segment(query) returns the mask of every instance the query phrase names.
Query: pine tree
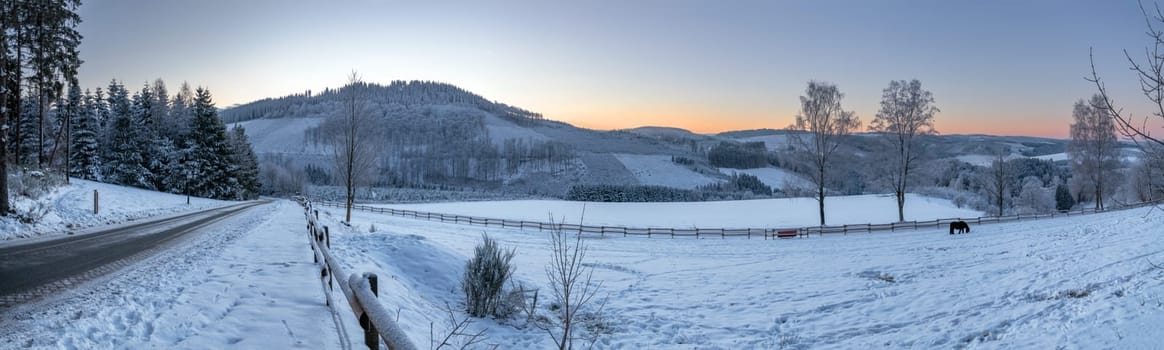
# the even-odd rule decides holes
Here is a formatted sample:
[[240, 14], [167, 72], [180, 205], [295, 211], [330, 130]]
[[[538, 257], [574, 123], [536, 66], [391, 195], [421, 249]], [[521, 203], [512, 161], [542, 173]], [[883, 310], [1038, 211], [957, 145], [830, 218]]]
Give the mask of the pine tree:
[[234, 163], [238, 166], [237, 177], [239, 185], [240, 199], [248, 200], [257, 199], [261, 188], [259, 180], [259, 167], [257, 159], [243, 127], [237, 125], [231, 130], [230, 139], [234, 153]]
[[97, 129], [97, 105], [100, 99], [86, 90], [80, 111], [75, 119], [72, 134], [72, 149], [69, 170], [71, 176], [75, 176], [85, 179], [101, 181], [101, 170], [101, 160], [99, 156], [99, 149]]
[[235, 173], [235, 168], [231, 163], [233, 153], [226, 136], [226, 130], [222, 120], [218, 118], [217, 112], [208, 90], [203, 88], [198, 88], [195, 93], [192, 109], [189, 143], [189, 163], [195, 170], [189, 188], [190, 194], [205, 197], [220, 199], [232, 199], [236, 196], [238, 183]]
[[146, 187], [148, 170], [144, 167], [139, 146], [136, 142], [135, 132], [136, 128], [130, 114], [115, 115], [111, 125], [110, 136], [111, 149], [110, 154], [106, 159], [106, 172], [108, 180], [114, 183], [137, 187]]

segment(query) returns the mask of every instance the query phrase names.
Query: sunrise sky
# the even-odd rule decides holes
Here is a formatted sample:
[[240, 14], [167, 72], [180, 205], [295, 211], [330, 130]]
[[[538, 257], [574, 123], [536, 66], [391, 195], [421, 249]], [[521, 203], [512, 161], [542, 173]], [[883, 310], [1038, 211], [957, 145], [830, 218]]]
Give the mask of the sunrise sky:
[[600, 130], [650, 125], [679, 127], [705, 133], [743, 129], [786, 127], [792, 122], [808, 80], [834, 82], [846, 95], [843, 104], [869, 123], [878, 109], [882, 89], [895, 79], [919, 79], [938, 101], [937, 129], [944, 134], [969, 133], [1066, 137], [1073, 102], [1096, 91], [1083, 77], [1089, 73], [1088, 49], [1094, 46], [1098, 67], [1118, 100], [1130, 112], [1144, 111], [1135, 77], [1128, 72], [1122, 49], [1141, 55], [1147, 42], [1144, 21], [1134, 0], [1055, 1], [683, 1], [504, 1], [500, 2], [203, 0], [199, 1], [87, 1], [79, 11], [83, 19], [80, 80], [85, 87], [105, 86], [112, 77], [124, 81], [132, 91], [160, 76], [174, 89], [183, 81], [210, 88], [220, 107], [343, 84], [348, 73], [356, 69], [366, 81], [429, 80], [451, 83], [488, 98], [541, 113], [550, 118]]

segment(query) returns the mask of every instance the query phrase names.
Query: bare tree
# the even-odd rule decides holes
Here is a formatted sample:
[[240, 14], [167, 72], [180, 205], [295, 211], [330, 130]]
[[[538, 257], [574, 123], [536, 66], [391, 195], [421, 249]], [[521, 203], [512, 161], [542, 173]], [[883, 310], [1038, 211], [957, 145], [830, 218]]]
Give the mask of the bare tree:
[[1100, 210], [1104, 208], [1104, 196], [1110, 194], [1106, 190], [1112, 186], [1111, 179], [1119, 165], [1120, 158], [1117, 144], [1116, 127], [1102, 96], [1096, 94], [1088, 101], [1079, 100], [1074, 104], [1073, 115], [1074, 121], [1070, 127], [1071, 141], [1068, 146], [1072, 174], [1082, 180], [1084, 186], [1091, 190], [1095, 201], [1095, 208]]
[[[1136, 73], [1139, 79], [1141, 92], [1153, 106], [1150, 116], [1164, 122], [1164, 30], [1158, 29], [1158, 25], [1164, 25], [1164, 14], [1157, 3], [1151, 13], [1140, 1], [1139, 6], [1144, 18], [1151, 44], [1144, 49], [1144, 61], [1138, 61], [1125, 49], [1123, 53], [1129, 64], [1132, 71]], [[1152, 136], [1148, 126], [1150, 117], [1146, 116], [1140, 120], [1128, 113], [1124, 113], [1115, 103], [1095, 67], [1094, 52], [1090, 54], [1091, 66], [1091, 77], [1085, 78], [1096, 86], [1101, 103], [1092, 105], [1105, 110], [1121, 135], [1134, 141], [1146, 155], [1163, 148], [1157, 147], [1146, 147], [1145, 143], [1164, 147], [1164, 139]]]
[[996, 215], [1000, 217], [1004, 215], [1005, 207], [1005, 200], [1007, 197], [1007, 181], [1010, 175], [1008, 169], [1005, 157], [1005, 151], [1001, 148], [996, 151], [996, 157], [992, 163], [988, 178], [985, 187], [994, 201], [998, 211]]
[[374, 159], [368, 130], [371, 126], [364, 110], [365, 102], [364, 90], [366, 85], [354, 70], [350, 75], [348, 84], [341, 90], [343, 109], [339, 115], [339, 132], [335, 135], [333, 151], [337, 167], [338, 179], [346, 190], [345, 208], [346, 206], [345, 221], [351, 223], [351, 211], [354, 201], [356, 187], [362, 185], [368, 177], [368, 173], [372, 167]]
[[813, 172], [811, 179], [816, 186], [816, 196], [819, 206], [820, 224], [825, 225], [825, 187], [828, 167], [833, 156], [840, 144], [841, 138], [850, 134], [860, 127], [860, 121], [853, 111], [844, 111], [841, 106], [843, 95], [834, 84], [815, 81], [809, 81], [805, 96], [800, 96], [801, 108], [794, 124], [788, 128], [796, 132], [790, 133], [790, 141], [798, 145], [797, 150], [808, 155]]
[[892, 147], [889, 162], [886, 166], [891, 168], [887, 175], [896, 196], [899, 221], [904, 221], [904, 212], [905, 194], [910, 178], [910, 173], [923, 153], [919, 141], [921, 135], [930, 135], [936, 133], [933, 127], [934, 115], [940, 111], [934, 104], [934, 98], [931, 92], [922, 89], [920, 81], [915, 79], [910, 81], [891, 81], [888, 88], [884, 89], [880, 109], [871, 125], [871, 130], [880, 132]]
[[[586, 308], [601, 287], [602, 282], [593, 280], [593, 269], [584, 265], [587, 248], [579, 231], [572, 240], [559, 224], [550, 235], [551, 262], [545, 267], [553, 298], [552, 303], [558, 307], [558, 323], [542, 318], [535, 320], [534, 325], [548, 333], [560, 350], [573, 349], [580, 311]], [[554, 332], [560, 327], [560, 335]]]

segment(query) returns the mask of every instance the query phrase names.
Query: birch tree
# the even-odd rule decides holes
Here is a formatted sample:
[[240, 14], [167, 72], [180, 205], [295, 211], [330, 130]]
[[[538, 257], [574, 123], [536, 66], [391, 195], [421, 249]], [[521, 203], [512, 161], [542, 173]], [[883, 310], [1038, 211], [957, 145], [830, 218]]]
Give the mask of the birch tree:
[[844, 111], [841, 105], [843, 95], [834, 84], [810, 80], [804, 95], [800, 97], [801, 107], [794, 124], [788, 128], [794, 132], [790, 133], [790, 141], [797, 147], [797, 151], [805, 155], [810, 159], [811, 179], [816, 188], [816, 200], [818, 201], [820, 225], [825, 225], [825, 201], [828, 170], [834, 155], [841, 143], [841, 139], [859, 128], [861, 123], [853, 111]]
[[1116, 127], [1102, 96], [1096, 95], [1087, 101], [1080, 100], [1075, 103], [1073, 111], [1074, 122], [1070, 126], [1071, 141], [1068, 146], [1072, 175], [1084, 181], [1080, 182], [1094, 197], [1096, 210], [1104, 209], [1104, 197], [1110, 194], [1108, 190], [1113, 187], [1112, 181], [1120, 160], [1117, 144]]
[[919, 142], [920, 136], [935, 134], [933, 123], [934, 117], [940, 110], [935, 106], [932, 93], [923, 89], [919, 80], [914, 79], [908, 82], [904, 80], [892, 81], [883, 92], [881, 107], [871, 125], [871, 130], [880, 132], [890, 146], [887, 179], [891, 184], [895, 194], [898, 212], [898, 221], [904, 221], [904, 212], [905, 194], [910, 181], [910, 175], [922, 153], [922, 146]]

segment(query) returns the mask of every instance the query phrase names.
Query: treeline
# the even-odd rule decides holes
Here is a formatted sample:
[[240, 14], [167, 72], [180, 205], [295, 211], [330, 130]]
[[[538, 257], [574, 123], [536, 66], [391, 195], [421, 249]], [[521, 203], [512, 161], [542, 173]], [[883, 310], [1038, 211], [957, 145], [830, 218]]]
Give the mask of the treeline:
[[747, 142], [743, 143], [729, 142], [724, 141], [715, 145], [708, 150], [707, 157], [710, 164], [715, 167], [740, 169], [761, 168], [769, 165], [769, 157], [763, 142]]
[[774, 192], [769, 186], [763, 184], [757, 177], [746, 174], [733, 174], [727, 182], [710, 184], [691, 190], [661, 186], [647, 185], [573, 185], [565, 196], [565, 200], [580, 201], [607, 202], [681, 202], [770, 198]]
[[[76, 85], [70, 86], [66, 97], [49, 105], [50, 116], [60, 121], [41, 128], [32, 115], [25, 116], [22, 121], [12, 153], [20, 164], [37, 164], [34, 155], [48, 153], [50, 157], [40, 165], [52, 167], [59, 162], [68, 169], [70, 176], [154, 190], [219, 199], [253, 199], [259, 195], [258, 162], [242, 128], [236, 128], [229, 133], [219, 116], [208, 89], [200, 88], [193, 90], [185, 83], [171, 98], [163, 81], [159, 79], [131, 94], [122, 83], [112, 80], [106, 90], [83, 91]], [[25, 111], [38, 111], [37, 99], [25, 99]], [[42, 132], [64, 136], [59, 138], [41, 139], [34, 136]], [[65, 154], [67, 149], [70, 155], [58, 158], [52, 155]]]

